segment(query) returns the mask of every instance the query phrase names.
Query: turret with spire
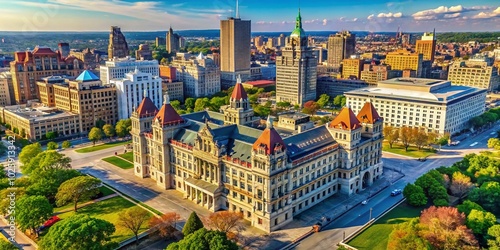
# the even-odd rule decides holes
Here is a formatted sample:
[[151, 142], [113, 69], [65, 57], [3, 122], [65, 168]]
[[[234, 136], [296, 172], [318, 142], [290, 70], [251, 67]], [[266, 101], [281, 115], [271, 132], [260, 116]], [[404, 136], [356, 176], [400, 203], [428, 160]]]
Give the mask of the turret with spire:
[[302, 20], [300, 12], [300, 8], [299, 8], [297, 17], [296, 18], [295, 28], [292, 32], [290, 36], [290, 41], [288, 41], [292, 43], [292, 45], [296, 45], [300, 44], [301, 48], [303, 46], [307, 46], [307, 37], [305, 32], [302, 27]]
[[248, 125], [254, 121], [253, 117], [254, 113], [252, 108], [251, 108], [249, 103], [248, 96], [242, 84], [240, 75], [238, 75], [236, 84], [230, 97], [229, 101], [229, 105], [225, 106], [221, 108], [224, 113], [224, 123], [229, 124]]

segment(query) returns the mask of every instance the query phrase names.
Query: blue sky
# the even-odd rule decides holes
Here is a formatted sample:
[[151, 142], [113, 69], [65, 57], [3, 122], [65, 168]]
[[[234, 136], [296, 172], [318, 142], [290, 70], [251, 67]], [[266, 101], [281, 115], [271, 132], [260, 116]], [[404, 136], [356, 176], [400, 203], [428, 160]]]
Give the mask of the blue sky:
[[[418, 32], [431, 30], [435, 27], [438, 32], [451, 31], [500, 31], [500, 0], [487, 0], [469, 1], [459, 0], [433, 1], [427, 0], [411, 1], [356, 0], [352, 1], [338, 0], [314, 0], [310, 1], [288, 0], [239, 0], [241, 19], [252, 20], [252, 31], [291, 31], [300, 4], [304, 30], [333, 30], [396, 31], [399, 26], [404, 31]], [[121, 26], [123, 31], [146, 31], [167, 30], [170, 25], [176, 30], [195, 29], [218, 29], [220, 20], [234, 15], [236, 0], [162, 0], [0, 0], [0, 31], [107, 31], [111, 25]]]

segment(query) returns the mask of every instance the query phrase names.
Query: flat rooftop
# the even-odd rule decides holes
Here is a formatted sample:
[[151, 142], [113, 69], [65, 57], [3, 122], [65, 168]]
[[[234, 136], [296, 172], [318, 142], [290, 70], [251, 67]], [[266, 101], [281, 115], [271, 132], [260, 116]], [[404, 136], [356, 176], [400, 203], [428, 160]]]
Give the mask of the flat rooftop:
[[28, 107], [25, 105], [16, 105], [12, 106], [8, 106], [3, 108], [18, 116], [35, 122], [47, 120], [51, 120], [70, 117], [77, 116], [77, 114], [65, 111], [59, 110], [55, 108], [45, 107], [41, 106], [35, 107]]
[[386, 84], [394, 84], [408, 86], [433, 86], [438, 84], [442, 84], [448, 82], [447, 80], [428, 79], [424, 78], [394, 78], [388, 80], [382, 81], [379, 83]]
[[310, 115], [299, 113], [290, 113], [288, 114], [279, 115], [279, 119], [280, 118], [284, 117], [282, 118], [296, 119], [300, 119], [308, 117]]

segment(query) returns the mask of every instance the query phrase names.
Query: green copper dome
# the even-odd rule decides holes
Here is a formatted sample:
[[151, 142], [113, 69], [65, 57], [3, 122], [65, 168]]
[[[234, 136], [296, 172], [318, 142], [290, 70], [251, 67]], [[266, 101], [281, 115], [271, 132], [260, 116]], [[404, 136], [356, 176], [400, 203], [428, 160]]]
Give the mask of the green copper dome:
[[298, 15], [296, 19], [296, 23], [295, 28], [292, 32], [291, 35], [291, 37], [306, 37], [305, 31], [302, 28], [302, 24], [301, 20], [300, 9], [299, 10]]

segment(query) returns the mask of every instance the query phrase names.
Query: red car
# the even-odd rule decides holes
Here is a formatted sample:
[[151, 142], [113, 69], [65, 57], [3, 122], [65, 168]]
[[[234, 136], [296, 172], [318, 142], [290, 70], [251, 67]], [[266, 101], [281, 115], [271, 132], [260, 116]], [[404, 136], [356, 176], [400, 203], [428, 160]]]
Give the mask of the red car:
[[43, 224], [44, 227], [49, 227], [56, 223], [57, 222], [61, 220], [58, 216], [54, 216], [52, 217]]

